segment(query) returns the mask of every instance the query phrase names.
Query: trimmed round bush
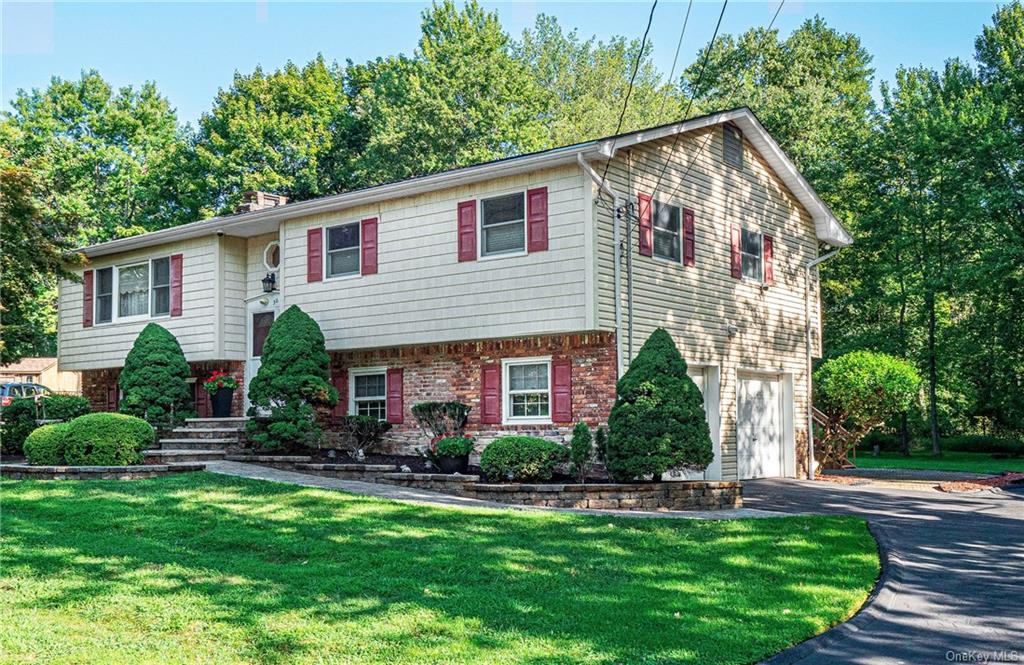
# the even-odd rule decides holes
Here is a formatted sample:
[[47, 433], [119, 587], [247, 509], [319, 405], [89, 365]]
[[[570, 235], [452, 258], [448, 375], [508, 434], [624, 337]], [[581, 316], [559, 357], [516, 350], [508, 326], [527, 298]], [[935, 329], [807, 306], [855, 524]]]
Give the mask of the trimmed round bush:
[[538, 437], [522, 436], [507, 436], [496, 439], [486, 447], [481, 456], [480, 463], [481, 467], [491, 481], [533, 481], [546, 480], [551, 478], [557, 465], [565, 461], [568, 456], [568, 449], [561, 445]]
[[59, 423], [42, 426], [36, 429], [26, 438], [24, 445], [24, 452], [29, 464], [38, 465], [54, 466], [64, 464], [67, 433], [70, 423]]
[[39, 416], [35, 400], [30, 398], [14, 398], [11, 403], [2, 410], [3, 425], [0, 439], [3, 454], [15, 455], [23, 453], [23, 445], [28, 435], [37, 427], [36, 421]]
[[679, 467], [703, 471], [714, 460], [713, 449], [700, 390], [687, 374], [687, 366], [670, 335], [660, 327], [651, 334], [616, 386], [617, 397], [609, 416], [609, 433], [604, 452], [606, 468], [615, 481], [623, 482], [652, 476], [656, 478], [668, 470]]
[[191, 392], [187, 383], [191, 371], [180, 345], [174, 335], [156, 323], [149, 323], [140, 332], [126, 358], [124, 366], [119, 376], [119, 386], [123, 394], [119, 407], [119, 412], [142, 418], [153, 424], [179, 423], [192, 408]]
[[68, 421], [90, 412], [90, 403], [87, 398], [75, 395], [50, 395], [40, 401], [42, 414], [40, 419], [51, 420]]
[[65, 451], [66, 462], [70, 465], [113, 466], [137, 464], [141, 461], [141, 451], [152, 446], [155, 440], [155, 429], [144, 420], [124, 414], [112, 413], [96, 413], [82, 416], [68, 424]]

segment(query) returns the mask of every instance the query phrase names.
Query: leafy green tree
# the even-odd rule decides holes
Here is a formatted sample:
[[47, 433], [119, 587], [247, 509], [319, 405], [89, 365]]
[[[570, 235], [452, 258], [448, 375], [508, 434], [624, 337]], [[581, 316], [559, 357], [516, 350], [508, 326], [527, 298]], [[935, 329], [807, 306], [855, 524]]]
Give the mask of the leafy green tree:
[[179, 127], [175, 112], [151, 82], [137, 89], [128, 86], [116, 91], [95, 71], [85, 71], [76, 82], [54, 77], [46, 89], [19, 90], [9, 111], [0, 118], [0, 149], [8, 162], [31, 170], [38, 177], [40, 190], [45, 191], [43, 214], [48, 223], [69, 224], [78, 231], [77, 241], [81, 246], [196, 220], [198, 211], [193, 178], [183, 177], [182, 168], [189, 158], [188, 131]]
[[367, 183], [387, 182], [531, 151], [544, 147], [545, 137], [536, 85], [523, 64], [513, 56], [511, 40], [501, 27], [497, 14], [485, 11], [476, 0], [469, 0], [461, 10], [450, 0], [443, 0], [423, 12], [422, 36], [412, 57], [398, 56], [378, 61], [351, 73], [359, 86], [355, 103], [368, 131], [368, 145], [360, 160], [360, 171]]
[[119, 386], [123, 395], [118, 409], [122, 413], [141, 418], [154, 425], [176, 424], [182, 420], [189, 409], [190, 393], [187, 381], [191, 373], [189, 366], [180, 345], [174, 335], [156, 323], [149, 323], [140, 332], [126, 358], [124, 366], [119, 375]]
[[609, 434], [605, 449], [605, 462], [610, 475], [620, 482], [652, 476], [656, 478], [670, 469], [681, 466], [703, 470], [713, 461], [713, 449], [700, 391], [687, 373], [687, 366], [670, 335], [663, 329], [659, 328], [653, 332], [616, 385], [617, 396], [609, 417]]
[[[46, 296], [52, 294], [58, 279], [76, 279], [66, 268], [80, 260], [79, 256], [71, 251], [77, 227], [72, 220], [48, 219], [38, 201], [42, 195], [39, 184], [30, 171], [20, 167], [0, 167], [0, 293], [0, 364], [13, 363], [25, 356], [43, 355], [55, 350], [56, 307]], [[46, 302], [50, 307], [40, 306]]]
[[351, 127], [356, 121], [350, 110], [349, 98], [346, 92], [344, 71], [336, 65], [330, 65], [320, 55], [301, 68], [290, 62], [281, 69], [267, 74], [259, 67], [248, 76], [236, 73], [231, 88], [219, 91], [211, 110], [201, 118], [196, 143], [196, 156], [206, 189], [207, 205], [213, 210], [231, 213], [246, 190], [261, 190], [287, 194], [292, 200], [303, 200], [332, 194], [362, 183], [354, 180], [353, 158], [360, 148], [350, 144]]
[[[640, 39], [629, 40], [617, 36], [604, 43], [592, 37], [583, 41], [575, 30], [565, 32], [553, 16], [539, 14], [532, 29], [524, 30], [520, 41], [514, 47], [514, 54], [534, 81], [546, 134], [545, 147], [555, 147], [606, 136], [614, 133], [641, 45]], [[666, 82], [652, 61], [653, 45], [649, 42], [642, 55], [621, 131], [629, 131], [678, 120], [682, 111], [679, 91], [673, 82]]]
[[821, 462], [827, 466], [837, 466], [845, 462], [848, 454], [862, 438], [897, 414], [907, 411], [917, 395], [922, 380], [916, 368], [909, 362], [886, 354], [869, 351], [854, 351], [824, 363], [814, 374], [815, 400], [827, 415], [833, 425], [827, 428], [821, 444]]
[[318, 446], [322, 431], [316, 417], [316, 409], [335, 406], [339, 393], [330, 383], [330, 359], [325, 349], [324, 337], [317, 323], [297, 306], [292, 304], [272, 325], [265, 342], [259, 371], [250, 384], [249, 391], [250, 408], [247, 432], [249, 439], [265, 451]]

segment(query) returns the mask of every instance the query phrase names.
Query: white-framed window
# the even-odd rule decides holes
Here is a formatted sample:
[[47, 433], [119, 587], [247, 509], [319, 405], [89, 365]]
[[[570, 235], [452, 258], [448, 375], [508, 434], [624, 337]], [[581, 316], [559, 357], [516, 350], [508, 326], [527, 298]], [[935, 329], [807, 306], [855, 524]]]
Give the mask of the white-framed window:
[[94, 323], [108, 323], [152, 317], [168, 316], [170, 312], [171, 289], [170, 280], [170, 257], [160, 257], [139, 262], [103, 268], [95, 270]]
[[740, 248], [741, 258], [741, 273], [744, 279], [762, 282], [764, 277], [763, 256], [763, 235], [759, 232], [742, 228]]
[[94, 305], [95, 309], [94, 316], [96, 323], [104, 323], [111, 322], [113, 318], [114, 267], [110, 267], [101, 269], [95, 271], [95, 301]]
[[551, 357], [529, 358], [506, 359], [502, 361], [503, 373], [502, 381], [505, 422], [512, 424], [519, 423], [536, 423], [545, 424], [551, 422]]
[[386, 368], [381, 367], [377, 368], [361, 368], [349, 370], [349, 414], [354, 415], [370, 416], [382, 421], [387, 419]]
[[728, 164], [737, 167], [742, 167], [743, 163], [743, 138], [741, 130], [734, 125], [730, 124], [723, 125], [723, 160]]
[[679, 263], [681, 259], [681, 226], [682, 212], [680, 207], [655, 200], [652, 203], [653, 241], [653, 256]]
[[480, 218], [480, 253], [482, 257], [526, 252], [526, 212], [525, 191], [479, 200]]
[[280, 264], [280, 246], [279, 242], [275, 240], [268, 243], [265, 247], [263, 254], [263, 259], [264, 265], [269, 272], [275, 272], [278, 268]]
[[360, 224], [359, 221], [327, 228], [325, 236], [326, 246], [325, 258], [327, 278], [348, 276], [360, 274]]

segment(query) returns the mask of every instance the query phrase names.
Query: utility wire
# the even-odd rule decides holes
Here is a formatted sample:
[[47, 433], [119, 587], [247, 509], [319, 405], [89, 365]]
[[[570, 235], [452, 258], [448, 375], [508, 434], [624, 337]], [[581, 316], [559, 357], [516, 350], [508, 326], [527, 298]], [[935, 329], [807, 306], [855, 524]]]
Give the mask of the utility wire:
[[[643, 58], [650, 29], [652, 24], [654, 13], [659, 0], [654, 1], [651, 7], [647, 23], [637, 55], [624, 99], [623, 106], [619, 116], [616, 128], [613, 137], [611, 149], [614, 151], [615, 137], [620, 133], [624, 120], [630, 98], [641, 61]], [[605, 183], [611, 160], [610, 157], [606, 162], [602, 176], [601, 185]]]
[[[686, 110], [681, 120], [682, 123], [688, 118], [694, 101], [700, 88], [706, 69], [712, 51], [728, 4], [728, 0], [724, 0], [716, 25], [712, 38], [705, 52], [696, 83], [694, 87]], [[671, 160], [667, 159], [664, 164], [655, 186], [652, 192], [657, 192], [661, 182], [666, 172]], [[677, 132], [673, 140], [672, 147], [669, 152], [670, 155], [674, 153], [682, 132]]]
[[[692, 7], [693, 0], [689, 0], [685, 17], [675, 51], [673, 61], [667, 81], [671, 85], [674, 80], [674, 74], [677, 64], [679, 55], [686, 31]], [[659, 121], [663, 114], [669, 97], [665, 95], [662, 100], [661, 106], [659, 109], [658, 117]]]
[[[667, 198], [671, 199], [682, 185], [685, 181], [689, 173], [709, 141], [714, 132], [708, 131], [701, 145], [691, 158], [686, 169], [673, 190]], [[758, 45], [757, 57], [755, 60], [759, 59], [765, 43], [768, 34], [770, 34], [776, 20], [779, 15], [786, 0], [781, 0], [775, 12], [761, 41]]]

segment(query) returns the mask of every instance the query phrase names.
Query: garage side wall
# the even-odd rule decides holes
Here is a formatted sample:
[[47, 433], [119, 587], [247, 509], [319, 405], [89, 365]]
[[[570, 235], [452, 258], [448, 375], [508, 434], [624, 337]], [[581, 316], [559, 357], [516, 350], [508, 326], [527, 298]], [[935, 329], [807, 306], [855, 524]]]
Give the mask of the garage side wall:
[[[694, 211], [694, 266], [638, 254], [639, 239], [636, 221], [631, 221], [627, 244], [632, 255], [634, 287], [633, 292], [632, 348], [634, 356], [653, 330], [663, 326], [673, 337], [687, 362], [719, 368], [722, 479], [737, 478], [737, 376], [750, 371], [764, 372], [791, 386], [787, 399], [787, 475], [806, 475], [806, 464], [805, 285], [803, 265], [817, 255], [817, 241], [812, 218], [746, 141], [741, 168], [723, 162], [723, 129], [719, 126], [681, 136], [674, 146], [672, 137], [618, 152], [607, 173], [612, 187], [637, 207], [638, 194]], [[731, 228], [744, 227], [773, 237], [773, 286], [731, 276]], [[600, 328], [614, 331], [615, 317], [613, 217], [607, 205], [597, 205], [594, 212], [598, 227], [597, 277]], [[624, 368], [629, 366], [629, 350], [626, 266], [623, 260], [621, 300], [623, 323], [622, 343]], [[819, 353], [817, 284], [812, 284], [812, 327], [814, 331], [814, 354]]]

